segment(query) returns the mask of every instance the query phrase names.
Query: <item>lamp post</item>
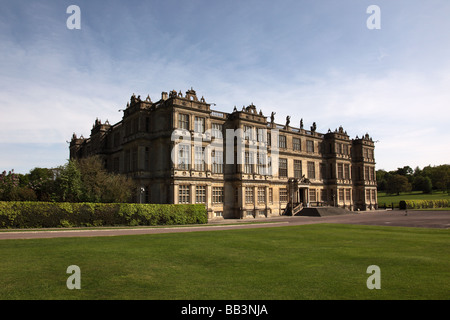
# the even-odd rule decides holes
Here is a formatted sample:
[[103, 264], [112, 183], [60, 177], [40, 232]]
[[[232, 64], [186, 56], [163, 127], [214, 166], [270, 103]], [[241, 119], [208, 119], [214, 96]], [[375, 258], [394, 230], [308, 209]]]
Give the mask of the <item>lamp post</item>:
[[140, 204], [142, 204], [142, 195], [144, 194], [145, 190], [145, 188], [144, 187], [140, 187], [140, 194], [139, 198], [140, 200]]

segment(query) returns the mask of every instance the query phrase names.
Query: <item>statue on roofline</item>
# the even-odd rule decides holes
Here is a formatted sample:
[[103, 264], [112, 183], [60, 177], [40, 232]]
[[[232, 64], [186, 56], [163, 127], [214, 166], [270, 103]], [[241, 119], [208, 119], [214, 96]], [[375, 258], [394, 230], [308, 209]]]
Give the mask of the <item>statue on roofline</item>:
[[290, 123], [290, 116], [287, 116], [286, 119], [286, 127], [288, 127]]

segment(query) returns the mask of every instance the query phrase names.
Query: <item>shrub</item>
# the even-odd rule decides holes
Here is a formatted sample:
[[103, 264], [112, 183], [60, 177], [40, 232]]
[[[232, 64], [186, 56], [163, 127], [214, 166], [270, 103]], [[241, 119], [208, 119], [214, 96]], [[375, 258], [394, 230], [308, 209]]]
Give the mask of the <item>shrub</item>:
[[0, 228], [31, 228], [105, 226], [167, 225], [186, 224], [202, 224], [207, 223], [207, 213], [204, 205], [176, 204], [178, 205], [164, 204], [118, 204], [110, 203], [106, 204], [98, 203], [68, 203], [32, 202], [15, 202], [0, 202]]
[[450, 207], [450, 200], [446, 199], [437, 199], [435, 200], [404, 200], [400, 201], [399, 205], [400, 209], [414, 209], [433, 208], [437, 208]]

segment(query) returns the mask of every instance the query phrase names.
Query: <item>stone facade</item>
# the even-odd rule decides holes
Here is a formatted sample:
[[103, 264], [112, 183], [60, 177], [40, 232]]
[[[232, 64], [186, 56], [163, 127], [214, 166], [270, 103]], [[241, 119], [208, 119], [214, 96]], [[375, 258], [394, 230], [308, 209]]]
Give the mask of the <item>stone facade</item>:
[[275, 112], [268, 118], [252, 104], [239, 110], [235, 107], [231, 114], [213, 110], [203, 97], [199, 99], [192, 88], [183, 95], [180, 91], [163, 92], [159, 101], [153, 103], [149, 97], [143, 100], [133, 94], [123, 113], [123, 120], [113, 125], [96, 119], [89, 138], [78, 137], [74, 133], [70, 145], [70, 157], [75, 159], [93, 155], [101, 155], [108, 171], [130, 175], [140, 186], [135, 201], [145, 203], [205, 203], [210, 218], [250, 218], [297, 213], [305, 206], [336, 206], [354, 210], [369, 210], [377, 207], [374, 143], [367, 133], [361, 138], [351, 139], [342, 127], [324, 134], [316, 132], [316, 123], [305, 131], [302, 119], [298, 127], [292, 126], [288, 116], [284, 125], [275, 123]]

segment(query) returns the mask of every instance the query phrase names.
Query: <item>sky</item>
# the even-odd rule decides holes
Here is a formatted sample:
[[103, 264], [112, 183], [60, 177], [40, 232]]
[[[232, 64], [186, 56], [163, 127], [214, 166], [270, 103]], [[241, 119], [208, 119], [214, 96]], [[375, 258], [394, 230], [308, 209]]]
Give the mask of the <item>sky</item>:
[[[446, 0], [339, 0], [244, 0], [168, 0], [162, 1], [0, 0], [0, 171], [13, 169], [18, 173], [27, 173], [35, 167], [53, 168], [65, 164], [69, 157], [69, 142], [73, 133], [87, 137], [96, 118], [114, 124], [122, 119], [122, 112], [133, 93], [157, 101], [161, 98], [161, 92], [175, 90], [183, 93], [192, 88], [217, 110], [227, 112], [253, 104], [267, 116], [276, 111], [275, 122], [283, 124], [287, 115], [291, 116], [291, 126], [298, 127], [301, 118], [306, 129], [316, 122], [318, 132], [325, 133], [342, 125], [352, 139], [368, 133], [375, 142], [376, 169], [393, 170], [407, 165], [413, 168], [450, 163], [450, 1]], [[67, 25], [75, 16], [66, 10], [72, 4], [80, 8], [79, 29], [70, 29]], [[372, 5], [378, 6], [379, 14], [367, 9]], [[378, 29], [367, 27], [376, 22], [380, 25]]]

